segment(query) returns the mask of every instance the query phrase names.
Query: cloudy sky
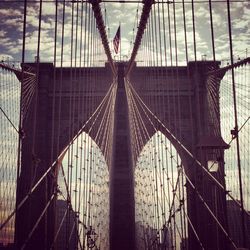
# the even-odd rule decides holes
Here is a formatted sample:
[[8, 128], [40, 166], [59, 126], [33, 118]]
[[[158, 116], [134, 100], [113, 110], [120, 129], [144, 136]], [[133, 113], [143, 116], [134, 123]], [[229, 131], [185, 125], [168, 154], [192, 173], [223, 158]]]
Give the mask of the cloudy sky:
[[[121, 45], [122, 49], [121, 56], [125, 61], [130, 55], [140, 16], [143, 4], [139, 3], [116, 3], [107, 2], [101, 4], [111, 50], [114, 56], [112, 41], [120, 22], [121, 24]], [[21, 61], [22, 47], [24, 0], [0, 0], [0, 60]], [[250, 55], [250, 39], [249, 35], [250, 23], [250, 3], [248, 0], [231, 1], [231, 10], [233, 41], [233, 47], [236, 61], [239, 57], [243, 58]], [[194, 0], [197, 49], [197, 59], [200, 60], [202, 55], [206, 54], [208, 59], [212, 59], [211, 47], [210, 20], [209, 7], [207, 1]], [[54, 55], [55, 12], [55, 0], [44, 0], [42, 8], [41, 39], [40, 61], [45, 62], [54, 62]], [[212, 0], [216, 53], [216, 58], [227, 62], [230, 56], [229, 51], [227, 12], [226, 1]], [[33, 61], [37, 53], [39, 5], [39, 0], [28, 0], [26, 32], [25, 35], [26, 40], [25, 61]], [[177, 48], [180, 62], [185, 62], [185, 51], [182, 8], [181, 1], [176, 0], [176, 20]], [[72, 2], [66, 0], [65, 17], [64, 50], [64, 65], [68, 65], [70, 59], [71, 43], [71, 31], [72, 27], [71, 20]], [[163, 20], [160, 28], [157, 32], [163, 40], [163, 34], [165, 34], [167, 39], [166, 50], [169, 51], [168, 13], [168, 6], [170, 15], [170, 29], [173, 33], [173, 4], [168, 4], [161, 5], [158, 12], [158, 3], [155, 6], [155, 16], [162, 18], [164, 10], [166, 19], [164, 23], [168, 29], [163, 30]], [[189, 59], [194, 61], [192, 22], [192, 12], [190, 0], [185, 1]], [[58, 27], [56, 49], [57, 47], [57, 56], [56, 61], [60, 61], [62, 45], [61, 43], [63, 7], [62, 0], [58, 0]], [[103, 63], [105, 59], [100, 41], [95, 44], [97, 48], [90, 47], [86, 40], [83, 49], [86, 53], [94, 52], [95, 56], [93, 64], [97, 65], [97, 61]], [[94, 36], [99, 37], [95, 29], [88, 26], [83, 32], [90, 37]], [[83, 18], [91, 16], [86, 8], [84, 3]], [[77, 3], [74, 3], [74, 28], [76, 27], [76, 13]], [[81, 4], [79, 2], [79, 16], [78, 25], [80, 30]], [[163, 45], [158, 51], [157, 58], [165, 49]], [[79, 50], [80, 46], [79, 29], [78, 32], [78, 46], [77, 53], [80, 54]], [[139, 52], [137, 61], [144, 59]], [[235, 179], [235, 171], [232, 171], [232, 179]], [[249, 184], [249, 176], [243, 180]], [[248, 159], [247, 157], [246, 165], [249, 169]], [[76, 37], [75, 28], [72, 35]], [[229, 132], [233, 125], [226, 130]], [[245, 116], [241, 124], [246, 120]], [[77, 58], [79, 66], [79, 55]], [[249, 199], [247, 204], [250, 204]], [[247, 192], [249, 195], [249, 188]], [[171, 38], [173, 40], [173, 34]]]
[[[101, 4], [106, 25], [111, 48], [113, 53], [112, 41], [120, 22], [122, 37], [121, 41], [122, 51], [122, 57], [124, 60], [130, 55], [132, 42], [137, 30], [137, 26], [142, 8], [142, 3], [123, 3], [107, 2]], [[0, 0], [0, 14], [1, 18], [0, 31], [0, 58], [21, 61], [23, 20], [23, 0]], [[231, 9], [233, 36], [234, 53], [236, 57], [245, 57], [247, 47], [249, 51], [250, 3], [246, 0], [241, 1], [231, 1]], [[197, 48], [197, 59], [199, 60], [203, 54], [206, 54], [208, 59], [211, 58], [211, 46], [210, 23], [209, 7], [207, 1], [203, 2], [196, 0], [194, 1]], [[212, 0], [216, 53], [218, 60], [229, 58], [228, 27], [227, 18], [227, 6], [225, 1]], [[55, 5], [54, 0], [43, 1], [42, 11], [41, 38], [42, 36], [40, 59], [42, 61], [53, 61], [54, 34], [55, 26]], [[28, 0], [26, 40], [26, 61], [34, 60], [37, 50], [39, 4], [38, 0]], [[183, 21], [182, 6], [181, 1], [176, 1], [177, 44], [180, 60], [184, 60], [184, 42]], [[65, 61], [69, 59], [71, 30], [71, 11], [72, 3], [66, 0], [65, 37], [64, 51], [65, 57]], [[185, 0], [186, 15], [189, 59], [193, 61], [193, 50], [192, 15], [191, 4], [189, 0]], [[59, 0], [58, 9], [58, 17], [57, 48], [59, 56], [61, 45], [62, 7], [62, 0]], [[173, 4], [169, 4], [170, 9], [171, 29], [173, 33]], [[167, 4], [164, 4], [165, 18], [166, 18], [165, 25], [168, 26], [167, 19]], [[156, 16], [162, 17], [162, 6], [158, 13], [156, 10]], [[78, 3], [74, 3], [75, 14]], [[80, 13], [81, 3], [79, 3], [79, 17]], [[158, 4], [155, 5], [157, 11]], [[161, 28], [161, 33], [165, 32]], [[168, 33], [165, 29], [166, 37]], [[105, 60], [104, 56], [100, 59]], [[85, 16], [85, 10], [82, 15]], [[85, 32], [91, 32], [90, 29]]]

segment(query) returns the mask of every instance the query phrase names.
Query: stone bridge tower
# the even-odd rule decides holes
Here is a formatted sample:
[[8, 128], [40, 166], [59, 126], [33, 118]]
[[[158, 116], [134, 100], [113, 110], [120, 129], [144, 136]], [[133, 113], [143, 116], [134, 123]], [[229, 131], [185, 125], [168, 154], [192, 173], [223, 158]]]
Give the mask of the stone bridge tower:
[[[163, 107], [165, 114], [170, 114], [176, 105], [174, 96], [178, 94], [180, 99], [180, 117], [184, 117], [180, 123], [170, 122], [160, 117], [168, 131], [159, 128], [173, 144], [177, 150], [182, 160], [187, 174], [210, 206], [214, 208], [214, 204], [220, 204], [221, 208], [217, 208], [220, 223], [226, 227], [226, 215], [221, 211], [225, 211], [225, 193], [221, 191], [217, 197], [213, 197], [213, 193], [207, 188], [212, 185], [211, 181], [204, 173], [199, 165], [182, 147], [179, 142], [190, 152], [207, 168], [207, 160], [216, 160], [219, 165], [219, 171], [215, 176], [224, 187], [224, 174], [223, 151], [227, 146], [218, 133], [218, 125], [213, 122], [208, 103], [207, 81], [207, 72], [211, 66], [215, 68], [219, 67], [218, 62], [199, 62], [195, 63], [189, 63], [187, 67], [172, 68], [168, 67], [162, 68], [134, 67], [129, 77], [135, 88], [145, 101], [147, 96], [157, 99], [159, 94], [155, 90], [161, 88], [163, 97], [172, 100], [168, 106]], [[76, 107], [72, 116], [69, 111], [70, 95], [76, 95], [75, 100], [96, 98], [101, 101], [113, 79], [111, 71], [107, 65], [102, 68], [90, 68], [74, 69], [77, 75], [81, 71], [82, 82], [91, 81], [92, 72], [96, 71], [100, 77], [95, 83], [93, 91], [89, 92], [76, 81], [71, 81], [71, 69], [67, 68], [59, 69], [48, 63], [41, 63], [38, 85], [29, 105], [26, 117], [23, 124], [23, 129], [26, 135], [22, 144], [21, 169], [17, 184], [17, 205], [28, 193], [30, 188], [47, 170], [62, 151], [76, 134], [87, 119], [89, 114], [95, 110], [96, 106], [90, 106], [88, 115]], [[110, 250], [135, 250], [134, 180], [133, 175], [134, 167], [131, 160], [130, 131], [128, 117], [128, 106], [124, 84], [124, 75], [126, 63], [118, 63], [118, 84], [115, 110], [113, 148], [113, 160], [110, 169]], [[49, 175], [39, 186], [24, 206], [17, 212], [15, 240], [17, 247], [21, 246], [27, 238], [32, 226], [42, 212], [56, 186], [54, 175]], [[212, 218], [206, 211], [202, 202], [197, 197], [194, 190], [187, 183], [187, 207], [189, 218], [197, 230], [206, 249], [215, 249], [218, 241], [221, 249], [226, 246], [224, 236], [219, 233]], [[54, 211], [52, 206], [35, 231], [26, 249], [47, 249], [53, 239], [54, 229]], [[152, 75], [159, 70], [161, 73], [157, 83], [159, 87], [155, 88], [155, 81], [145, 88], [143, 83], [147, 75]], [[199, 244], [191, 228], [189, 226], [189, 249], [199, 249]], [[170, 84], [177, 69], [180, 81]], [[35, 133], [30, 133], [33, 129], [35, 115], [37, 120]], [[215, 244], [210, 239], [216, 235], [219, 239]], [[60, 144], [51, 144], [56, 138], [60, 138]], [[191, 101], [191, 109], [186, 109], [189, 97]], [[151, 110], [158, 115], [156, 107], [150, 106]], [[72, 134], [64, 134], [71, 127]], [[56, 110], [54, 116], [52, 112], [52, 104]], [[181, 131], [181, 133], [173, 134], [169, 131]], [[95, 129], [90, 136], [94, 138]], [[56, 80], [52, 79], [56, 71]], [[63, 80], [59, 79], [62, 71]], [[219, 93], [216, 102], [219, 103]], [[30, 218], [28, 224], [25, 218]], [[219, 88], [220, 77], [217, 81]], [[191, 137], [191, 130], [195, 132]]]

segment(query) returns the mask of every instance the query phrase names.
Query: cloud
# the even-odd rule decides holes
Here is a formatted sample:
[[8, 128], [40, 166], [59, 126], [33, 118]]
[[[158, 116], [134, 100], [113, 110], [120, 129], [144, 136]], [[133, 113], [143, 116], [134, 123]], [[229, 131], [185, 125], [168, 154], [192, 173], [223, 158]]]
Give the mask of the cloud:
[[10, 8], [2, 8], [4, 9], [0, 9], [0, 15], [3, 17], [9, 17], [18, 16], [22, 16], [21, 11], [16, 9]]

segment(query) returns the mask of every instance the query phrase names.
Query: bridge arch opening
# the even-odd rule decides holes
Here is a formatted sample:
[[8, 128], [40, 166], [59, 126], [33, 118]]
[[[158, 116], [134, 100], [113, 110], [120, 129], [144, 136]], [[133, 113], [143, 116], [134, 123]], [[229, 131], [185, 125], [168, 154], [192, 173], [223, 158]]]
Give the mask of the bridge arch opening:
[[85, 249], [93, 248], [104, 249], [109, 249], [109, 173], [107, 164], [103, 154], [95, 141], [86, 132], [82, 132], [78, 137], [69, 147], [61, 163], [58, 167], [57, 174], [57, 183], [59, 191], [56, 203], [56, 235], [59, 234], [55, 243], [60, 249], [60, 244], [64, 247], [67, 243], [71, 249], [77, 249], [81, 246]]
[[185, 246], [187, 237], [186, 200], [185, 179], [183, 172], [183, 167], [181, 159], [176, 149], [162, 132], [157, 131], [150, 139], [143, 148], [137, 160], [135, 171], [135, 208], [137, 249], [162, 249], [177, 249], [182, 246]]

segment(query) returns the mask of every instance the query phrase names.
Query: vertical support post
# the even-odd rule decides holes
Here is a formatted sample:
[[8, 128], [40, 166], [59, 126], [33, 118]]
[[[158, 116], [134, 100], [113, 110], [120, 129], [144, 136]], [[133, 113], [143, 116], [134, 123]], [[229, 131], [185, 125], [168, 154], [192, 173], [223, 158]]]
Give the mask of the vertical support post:
[[131, 157], [130, 137], [128, 115], [128, 106], [124, 83], [124, 63], [118, 63], [118, 84], [115, 108], [113, 154], [113, 158], [110, 175], [110, 250], [135, 250], [135, 231], [134, 192], [133, 167]]
[[[17, 207], [28, 194], [29, 197], [17, 212], [16, 214], [15, 233], [15, 245], [16, 249], [21, 249], [25, 244], [25, 249], [34, 249], [41, 250], [46, 249], [50, 244], [53, 237], [54, 224], [53, 201], [49, 202], [54, 192], [55, 184], [53, 175], [47, 175], [33, 191], [30, 195], [30, 191], [44, 174], [50, 165], [49, 148], [48, 131], [51, 124], [48, 115], [49, 104], [48, 89], [50, 85], [50, 79], [52, 68], [52, 64], [45, 64], [40, 67], [40, 73], [37, 77], [39, 80], [39, 84], [32, 98], [30, 106], [28, 107], [27, 116], [23, 123], [23, 127], [22, 128], [26, 136], [22, 141], [20, 174], [18, 178], [17, 187], [17, 195], [16, 199]], [[35, 133], [33, 130], [33, 121], [36, 114], [37, 118], [37, 124]], [[48, 207], [42, 216], [43, 211], [48, 204]], [[37, 94], [37, 100], [34, 99]], [[37, 101], [37, 105], [33, 104]], [[32, 147], [34, 150], [32, 153]]]
[[121, 38], [121, 22], [119, 22], [120, 32], [120, 63], [121, 61], [121, 56], [122, 50], [121, 52], [122, 47]]
[[[202, 244], [205, 249], [227, 249], [229, 245], [229, 240], [216, 223], [220, 223], [220, 225], [227, 231], [226, 200], [226, 194], [224, 190], [218, 189], [216, 191], [216, 197], [214, 183], [204, 172], [199, 165], [190, 160], [190, 162], [188, 167], [190, 171], [190, 177], [195, 186], [195, 190], [187, 185], [188, 205], [188, 212], [191, 220]], [[196, 83], [194, 86], [193, 110], [197, 107], [194, 117], [194, 125], [198, 124], [198, 129], [194, 127], [195, 135], [194, 133], [196, 148], [193, 149], [193, 153], [202, 165], [208, 169], [211, 172], [208, 167], [208, 160], [218, 162], [219, 166], [218, 172], [212, 174], [225, 188], [224, 169], [224, 160], [223, 162], [224, 151], [228, 146], [221, 137], [220, 132], [220, 127], [212, 118], [210, 110], [212, 104], [209, 101], [209, 89], [206, 75], [210, 66], [212, 65], [217, 68], [219, 67], [218, 62], [204, 62], [189, 63], [192, 82]], [[191, 233], [191, 237], [189, 236], [189, 249], [200, 249], [199, 243], [189, 227], [189, 234]], [[219, 105], [219, 95], [214, 95], [214, 101], [213, 105]], [[212, 216], [206, 207], [205, 203], [216, 217], [217, 221]], [[217, 81], [218, 91], [220, 82], [218, 77]], [[211, 241], [211, 237], [218, 240]], [[198, 196], [199, 194], [202, 198], [202, 201]]]

